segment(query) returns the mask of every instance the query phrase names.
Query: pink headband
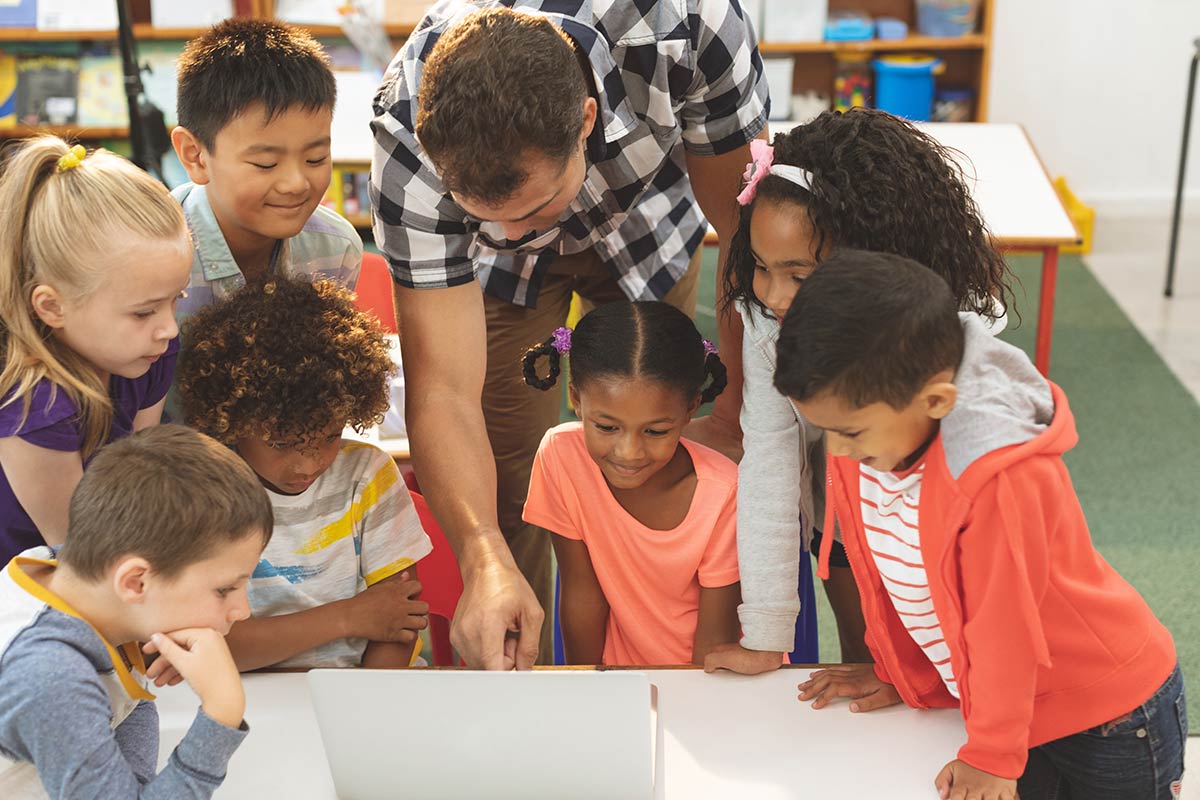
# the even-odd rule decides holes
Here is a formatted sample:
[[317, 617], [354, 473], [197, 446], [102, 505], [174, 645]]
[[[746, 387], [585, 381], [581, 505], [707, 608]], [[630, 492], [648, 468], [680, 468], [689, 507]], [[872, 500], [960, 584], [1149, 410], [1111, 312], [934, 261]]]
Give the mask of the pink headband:
[[744, 206], [753, 201], [757, 191], [758, 183], [768, 174], [779, 176], [807, 190], [811, 190], [812, 174], [795, 166], [782, 164], [773, 165], [773, 147], [764, 140], [755, 138], [750, 144], [752, 160], [747, 166], [743, 176], [745, 183], [744, 187], [737, 197], [738, 204]]

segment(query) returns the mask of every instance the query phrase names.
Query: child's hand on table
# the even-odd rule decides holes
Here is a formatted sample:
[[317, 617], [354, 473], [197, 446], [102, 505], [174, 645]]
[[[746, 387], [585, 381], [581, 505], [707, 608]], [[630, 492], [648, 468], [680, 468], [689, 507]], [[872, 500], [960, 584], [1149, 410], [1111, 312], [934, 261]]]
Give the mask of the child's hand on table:
[[836, 697], [851, 697], [850, 712], [866, 712], [896, 704], [902, 700], [893, 685], [881, 681], [876, 675], [872, 664], [835, 665], [811, 673], [809, 680], [798, 685], [800, 702], [814, 699], [813, 708], [821, 709]]
[[782, 665], [783, 655], [782, 651], [760, 651], [750, 650], [737, 643], [726, 643], [715, 646], [705, 658], [704, 667], [705, 671], [710, 673], [722, 668], [745, 675], [754, 675], [778, 669]]
[[422, 591], [420, 581], [409, 579], [409, 573], [405, 572], [376, 583], [346, 602], [347, 613], [345, 621], [347, 637], [357, 637], [379, 642], [393, 642], [410, 643], [416, 640], [416, 631], [427, 628], [429, 607], [426, 602], [414, 599]]
[[957, 759], [944, 766], [935, 779], [935, 786], [938, 790], [940, 800], [1017, 800], [1017, 785], [1015, 780], [1001, 778], [973, 767]]
[[182, 676], [199, 698], [204, 712], [215, 721], [230, 728], [239, 728], [242, 722], [245, 708], [245, 696], [239, 673], [223, 636], [212, 628], [190, 628], [163, 633], [157, 633], [142, 647], [146, 654], [160, 653], [156, 663], [166, 662]]

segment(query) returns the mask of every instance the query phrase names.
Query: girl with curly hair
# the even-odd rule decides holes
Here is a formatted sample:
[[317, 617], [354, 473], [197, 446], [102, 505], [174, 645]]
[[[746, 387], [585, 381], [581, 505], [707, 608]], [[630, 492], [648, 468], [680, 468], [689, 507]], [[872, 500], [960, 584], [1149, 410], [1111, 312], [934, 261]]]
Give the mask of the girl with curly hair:
[[369, 444], [341, 439], [347, 425], [360, 431], [381, 421], [390, 404], [389, 380], [395, 369], [385, 337], [374, 319], [356, 309], [352, 295], [332, 282], [282, 278], [247, 286], [188, 319], [177, 377], [187, 423], [236, 450], [255, 472], [271, 497], [275, 521], [272, 538], [247, 586], [252, 618], [236, 623], [226, 639], [241, 671], [267, 667], [406, 667], [418, 653], [415, 631], [426, 627], [428, 604], [413, 599], [420, 589], [414, 564], [433, 549], [395, 464], [388, 454]]
[[[701, 403], [713, 400], [725, 387], [726, 371], [717, 353], [683, 312], [664, 302], [616, 302], [600, 306], [583, 317], [573, 332], [563, 327], [525, 354], [525, 382], [543, 391], [555, 385], [561, 357], [569, 353], [571, 374], [567, 392], [580, 419], [547, 431], [534, 458], [524, 514], [525, 521], [550, 531], [561, 577], [560, 619], [568, 664], [653, 665], [700, 663], [715, 645], [736, 641], [739, 594], [735, 536], [736, 466], [723, 455], [680, 437]], [[540, 378], [536, 368], [543, 356], [549, 360], [549, 378]]]
[[[925, 265], [946, 280], [961, 308], [977, 313], [999, 328], [1008, 291], [1006, 264], [994, 246], [956, 163], [947, 150], [910, 123], [880, 111], [855, 108], [848, 112], [826, 112], [811, 122], [775, 136], [773, 144], [755, 143], [742, 194], [740, 225], [731, 246], [725, 282], [725, 313], [739, 312], [744, 323], [742, 428], [744, 455], [739, 465], [738, 546], [744, 603], [739, 607], [741, 642], [717, 649], [705, 666], [755, 674], [779, 667], [782, 654], [794, 649], [793, 661], [812, 664], [818, 660], [811, 566], [805, 551], [816, 552], [822, 536], [836, 533], [815, 528], [824, 517], [824, 439], [774, 387], [775, 350], [780, 324], [805, 279], [831, 254], [846, 247], [901, 255]], [[871, 662], [858, 594], [842, 545], [836, 541], [824, 587], [836, 619], [843, 662]]]

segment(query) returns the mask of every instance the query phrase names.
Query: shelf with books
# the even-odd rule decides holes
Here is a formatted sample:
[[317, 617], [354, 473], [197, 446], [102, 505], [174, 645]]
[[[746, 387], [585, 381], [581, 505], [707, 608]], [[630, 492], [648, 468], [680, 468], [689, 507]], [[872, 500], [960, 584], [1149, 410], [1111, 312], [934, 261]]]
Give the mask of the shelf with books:
[[61, 126], [46, 125], [42, 126], [20, 126], [8, 128], [0, 128], [0, 139], [21, 139], [44, 134], [52, 134], [71, 141], [79, 140], [86, 141], [126, 138], [129, 134], [128, 128], [122, 127], [105, 128], [70, 125]]

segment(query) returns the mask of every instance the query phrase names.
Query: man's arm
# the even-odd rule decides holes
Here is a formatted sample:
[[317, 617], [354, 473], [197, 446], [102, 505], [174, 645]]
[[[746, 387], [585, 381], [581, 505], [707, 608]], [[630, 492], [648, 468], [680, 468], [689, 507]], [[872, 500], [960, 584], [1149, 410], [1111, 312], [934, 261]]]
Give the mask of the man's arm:
[[[724, 281], [729, 244], [738, 226], [740, 209], [736, 201], [745, 167], [750, 161], [750, 145], [746, 145], [718, 156], [702, 156], [687, 151], [685, 159], [691, 184], [701, 210], [716, 231], [719, 239], [718, 266], [716, 277], [717, 316], [720, 357], [727, 370], [727, 387], [714, 401], [711, 417], [694, 419], [688, 427], [687, 435], [718, 450], [735, 461], [741, 458], [741, 430], [738, 422], [741, 403], [742, 382], [741, 341], [743, 333], [740, 316], [732, 309], [723, 309]], [[769, 133], [764, 129], [757, 138], [767, 139]]]
[[486, 367], [486, 328], [481, 287], [474, 281], [465, 285], [436, 289], [412, 289], [393, 284], [405, 380], [406, 419], [415, 469], [421, 480], [422, 490], [457, 557], [465, 585], [452, 623], [451, 640], [469, 666], [486, 669], [531, 668], [538, 654], [538, 644], [544, 613], [518, 569], [497, 523], [495, 464], [480, 403]]

